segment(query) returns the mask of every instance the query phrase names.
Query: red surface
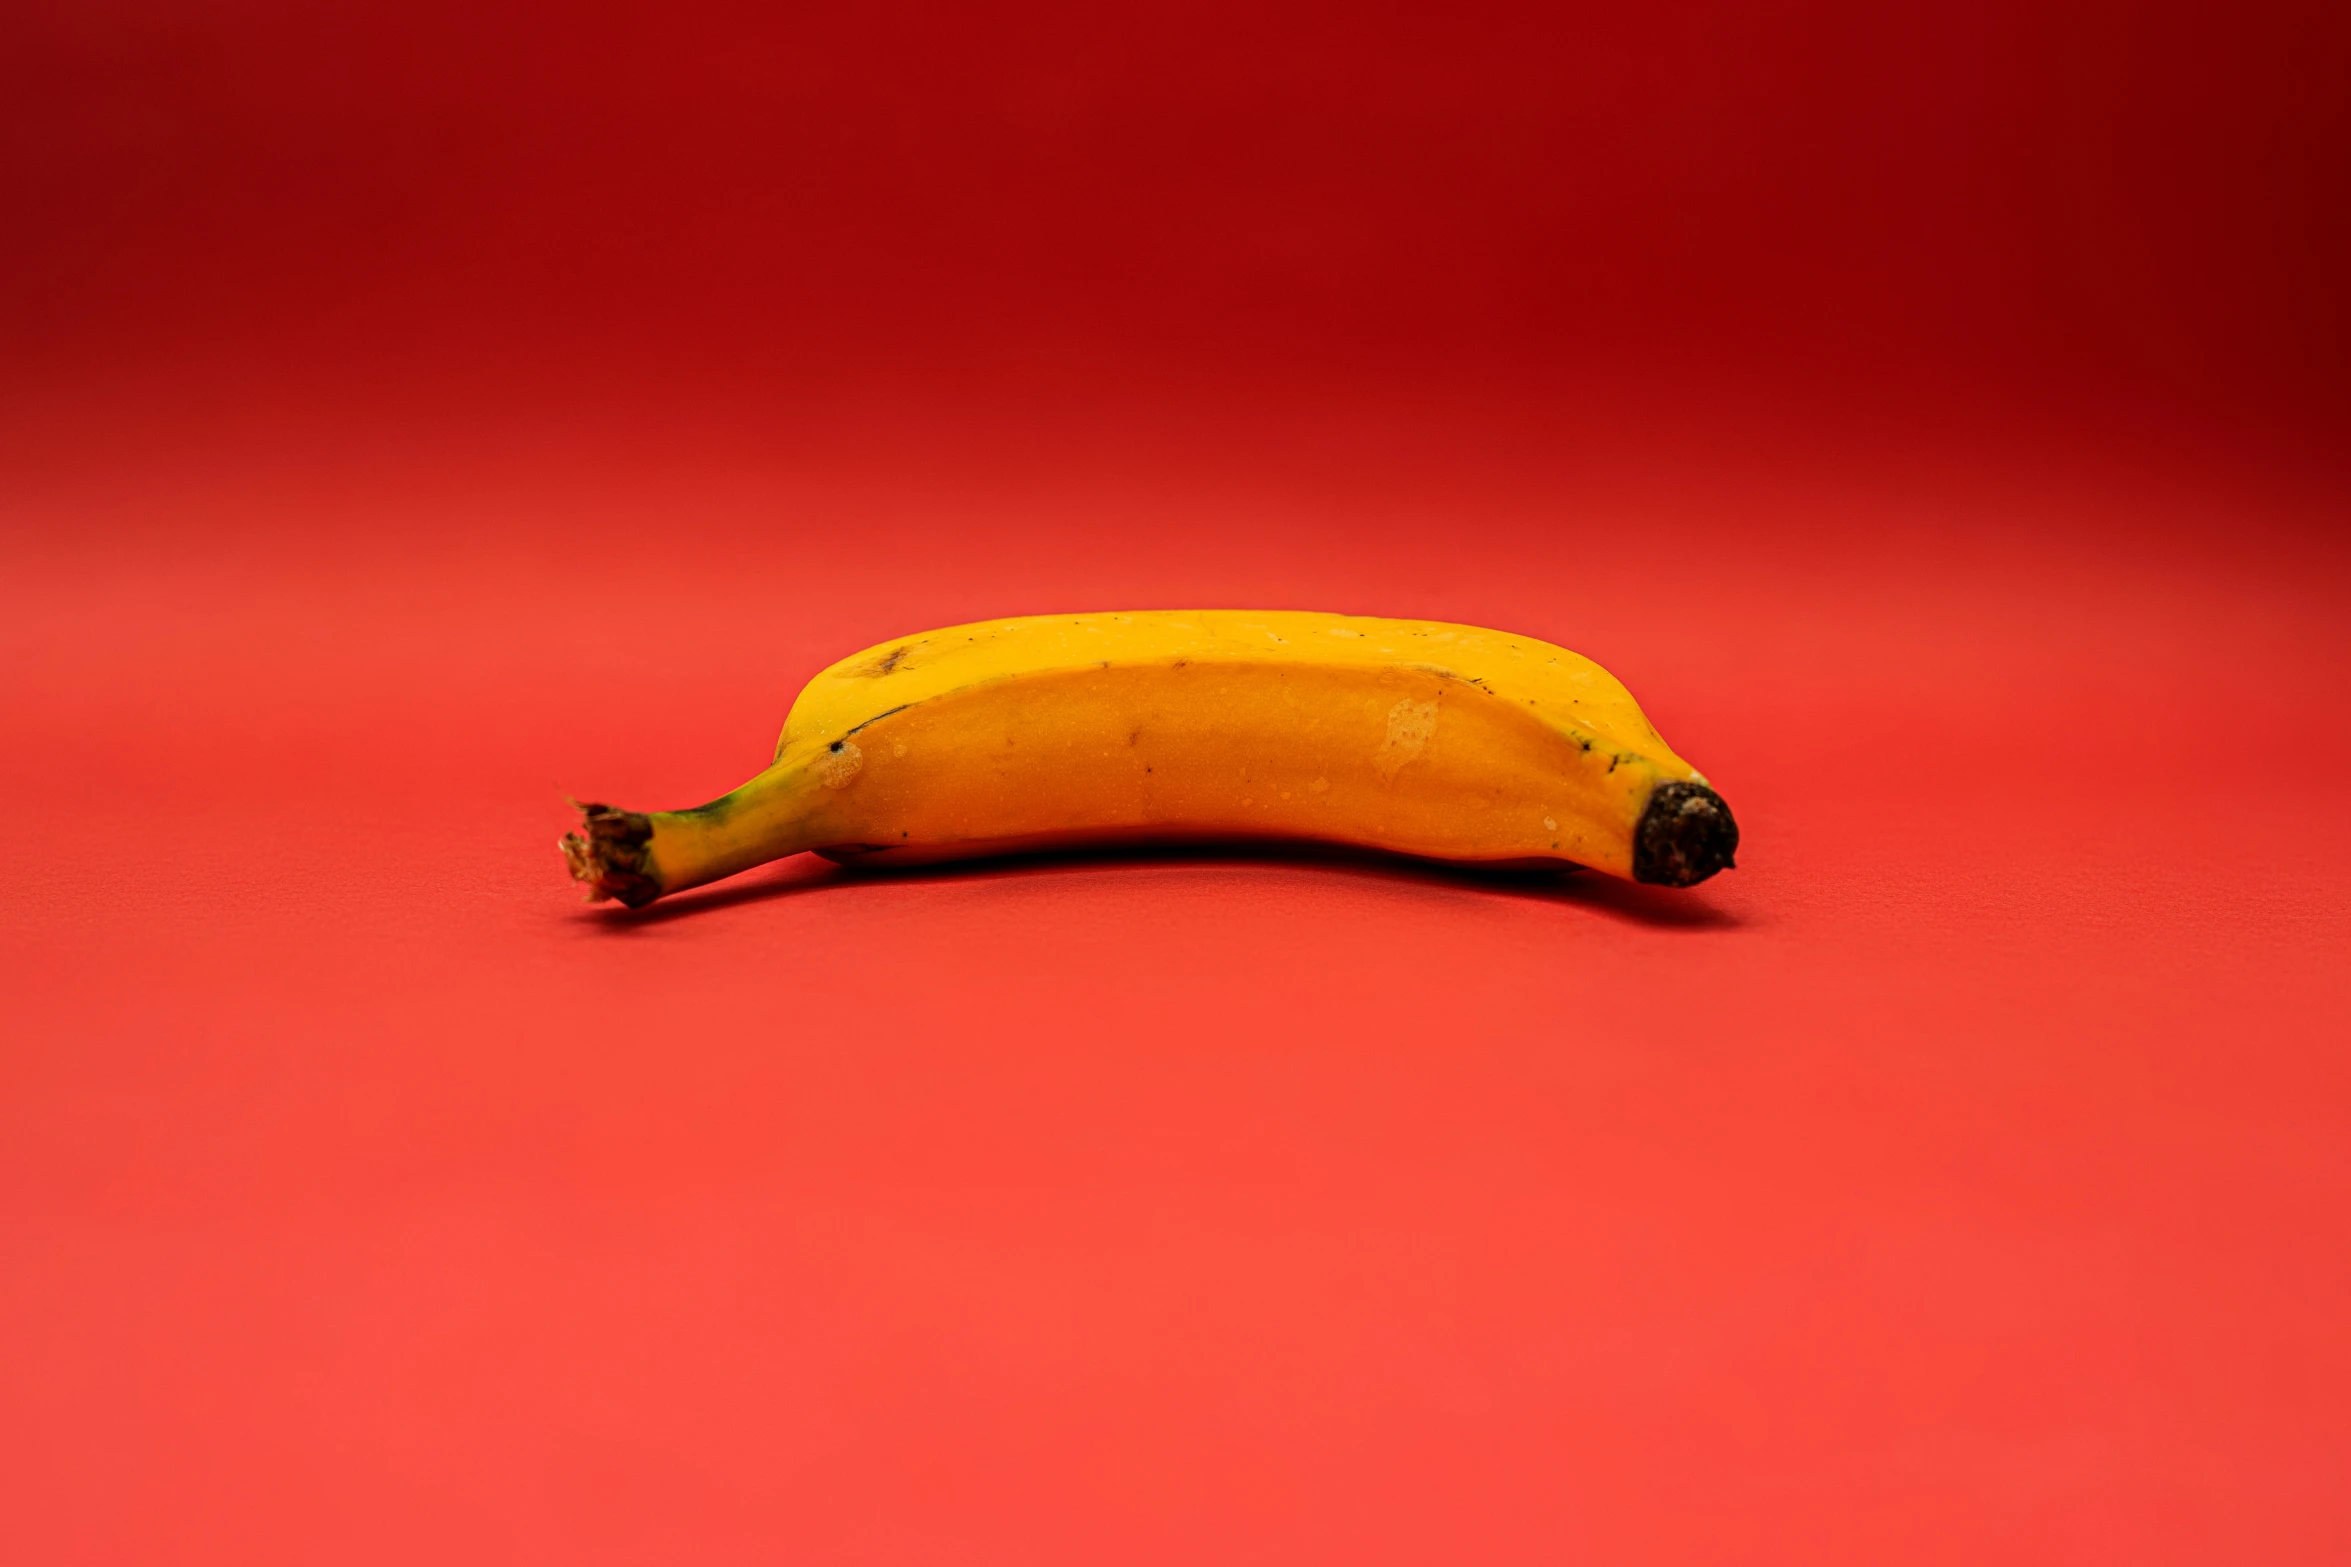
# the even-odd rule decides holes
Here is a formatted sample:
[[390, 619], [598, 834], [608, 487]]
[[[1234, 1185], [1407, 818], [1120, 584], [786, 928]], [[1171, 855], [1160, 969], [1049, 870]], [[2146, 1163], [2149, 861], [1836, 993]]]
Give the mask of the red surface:
[[[2351, 1554], [2351, 914], [2351, 551], [2345, 527], [2339, 17], [2070, 9], [1893, 22], [1858, 8], [1598, 20], [1182, 11], [772, 19], [81, 8], [28, 24], [6, 93], [10, 367], [0, 397], [9, 1041], [0, 1048], [0, 1538], [20, 1561], [2338, 1562]], [[553, 849], [566, 791], [647, 806], [701, 801], [758, 767], [797, 685], [837, 655], [907, 629], [999, 613], [1172, 604], [1296, 605], [1490, 622], [1567, 642], [1609, 664], [1740, 811], [1741, 868], [1688, 895], [1281, 857], [1105, 857], [873, 879], [800, 860], [627, 917], [575, 905]]]

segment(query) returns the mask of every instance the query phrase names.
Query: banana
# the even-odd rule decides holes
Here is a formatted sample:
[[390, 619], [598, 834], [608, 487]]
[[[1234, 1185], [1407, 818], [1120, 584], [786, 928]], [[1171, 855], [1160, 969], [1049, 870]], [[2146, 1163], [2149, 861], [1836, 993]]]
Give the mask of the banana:
[[1622, 685], [1590, 659], [1534, 638], [1462, 625], [1305, 612], [1154, 611], [1016, 618], [952, 627], [885, 643], [833, 664], [808, 684], [789, 712], [771, 767], [731, 793], [691, 811], [637, 813], [591, 803], [560, 847], [591, 902], [614, 897], [630, 907], [806, 849], [843, 862], [895, 864], [1084, 845], [1306, 839], [1457, 862], [1574, 864], [1661, 886], [1690, 886], [1731, 865], [1739, 831], [1724, 801], [1659, 736]]

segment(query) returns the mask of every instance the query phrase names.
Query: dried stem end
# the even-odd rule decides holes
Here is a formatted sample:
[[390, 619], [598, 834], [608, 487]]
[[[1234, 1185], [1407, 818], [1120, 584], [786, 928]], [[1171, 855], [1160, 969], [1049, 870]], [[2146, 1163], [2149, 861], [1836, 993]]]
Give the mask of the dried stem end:
[[1670, 782], [1657, 786], [1636, 827], [1634, 846], [1634, 877], [1638, 882], [1671, 887], [1692, 886], [1733, 865], [1740, 833], [1726, 803], [1711, 788], [1697, 782]]
[[653, 830], [649, 817], [604, 805], [574, 802], [583, 816], [582, 831], [566, 834], [559, 842], [572, 876], [587, 887], [586, 900], [593, 903], [615, 898], [630, 908], [642, 907], [660, 896], [663, 888], [651, 873], [648, 847]]

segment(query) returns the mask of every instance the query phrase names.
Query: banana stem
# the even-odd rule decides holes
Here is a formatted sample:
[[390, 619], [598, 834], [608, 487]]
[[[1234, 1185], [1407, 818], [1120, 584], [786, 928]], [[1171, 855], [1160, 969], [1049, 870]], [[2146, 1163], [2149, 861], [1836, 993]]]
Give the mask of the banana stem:
[[583, 814], [582, 828], [559, 841], [574, 878], [586, 885], [588, 902], [615, 899], [634, 909], [670, 893], [735, 874], [750, 867], [813, 847], [817, 839], [808, 831], [813, 807], [804, 764], [776, 765], [720, 799], [687, 811], [636, 813], [600, 804], [574, 802]]

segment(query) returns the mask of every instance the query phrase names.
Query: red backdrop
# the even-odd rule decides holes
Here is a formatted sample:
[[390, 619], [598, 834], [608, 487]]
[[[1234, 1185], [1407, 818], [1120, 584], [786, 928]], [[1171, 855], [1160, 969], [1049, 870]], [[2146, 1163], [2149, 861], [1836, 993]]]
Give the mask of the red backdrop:
[[[2351, 26], [2340, 6], [2029, 6], [693, 8], [75, 4], [16, 10], [0, 62], [0, 430], [9, 1026], [0, 1069], [0, 1526], [23, 1561], [2339, 1561], [2351, 1554], [2351, 1058], [2346, 411], [2351, 411]], [[1114, 857], [869, 878], [795, 861], [626, 917], [577, 906], [553, 849], [566, 791], [648, 807], [704, 800], [758, 767], [797, 685], [839, 654], [913, 628], [1012, 612], [1196, 604], [1320, 607], [1495, 623], [1578, 646], [1617, 671], [1741, 813], [1741, 868], [1688, 895], [1279, 856]]]

